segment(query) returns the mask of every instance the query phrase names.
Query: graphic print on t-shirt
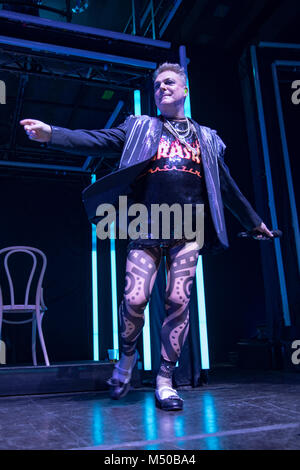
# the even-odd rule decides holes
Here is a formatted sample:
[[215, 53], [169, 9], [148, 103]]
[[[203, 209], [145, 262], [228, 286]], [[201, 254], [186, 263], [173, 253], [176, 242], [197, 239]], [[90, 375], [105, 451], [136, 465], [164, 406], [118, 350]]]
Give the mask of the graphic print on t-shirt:
[[[200, 145], [196, 133], [192, 131], [185, 139], [188, 145], [181, 143], [178, 137], [174, 135], [164, 126], [157, 152], [152, 158], [143, 172], [136, 180], [134, 190], [136, 201], [148, 205], [156, 203], [162, 204], [163, 203], [171, 204], [176, 203], [183, 204], [194, 203], [204, 203], [205, 193], [205, 184], [203, 176], [203, 170]], [[186, 122], [171, 121], [172, 126], [179, 132], [185, 130], [186, 126]]]
[[[163, 131], [156, 154], [150, 159], [148, 165], [138, 177], [132, 187], [135, 202], [143, 204], [148, 209], [148, 228], [150, 231], [151, 223], [151, 213], [153, 205], [159, 205], [166, 204], [171, 207], [175, 204], [180, 205], [183, 213], [185, 204], [192, 206], [193, 221], [193, 231], [195, 226], [196, 204], [202, 204], [206, 205], [207, 195], [202, 162], [200, 145], [195, 130], [191, 129], [189, 135], [185, 138], [185, 142], [181, 142], [179, 138], [171, 132], [164, 126]], [[182, 131], [182, 135], [187, 126], [186, 122], [171, 121], [172, 126], [179, 132]], [[172, 234], [175, 231], [174, 218], [171, 217], [170, 225]], [[184, 223], [181, 231], [184, 233]], [[161, 220], [158, 226], [162, 227]]]
[[146, 173], [140, 176], [145, 176], [145, 174], [153, 174], [159, 172], [177, 171], [192, 174], [202, 178], [200, 150], [199, 142], [194, 134], [190, 138], [186, 138], [189, 145], [194, 150], [190, 150], [186, 145], [180, 143], [179, 139], [174, 137], [173, 135], [168, 132], [164, 132], [160, 140], [159, 146], [156, 155], [151, 159], [151, 163], [148, 168]]

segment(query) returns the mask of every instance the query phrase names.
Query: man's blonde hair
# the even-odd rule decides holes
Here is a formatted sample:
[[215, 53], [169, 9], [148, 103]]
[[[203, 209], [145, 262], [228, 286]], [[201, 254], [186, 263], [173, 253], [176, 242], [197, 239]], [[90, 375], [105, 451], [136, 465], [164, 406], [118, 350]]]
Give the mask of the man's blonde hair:
[[184, 68], [182, 67], [177, 63], [171, 63], [165, 62], [158, 67], [153, 74], [153, 81], [155, 81], [158, 75], [163, 72], [169, 70], [174, 72], [180, 76], [185, 86], [186, 84], [187, 86], [187, 76], [186, 76]]

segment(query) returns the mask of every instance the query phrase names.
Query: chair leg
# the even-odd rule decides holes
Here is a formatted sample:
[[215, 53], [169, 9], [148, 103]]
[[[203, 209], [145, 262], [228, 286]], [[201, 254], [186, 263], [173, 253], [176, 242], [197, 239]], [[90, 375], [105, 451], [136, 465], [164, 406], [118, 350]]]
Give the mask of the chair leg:
[[34, 366], [37, 366], [36, 347], [36, 334], [37, 322], [35, 313], [33, 314], [32, 323], [32, 357]]
[[3, 317], [2, 310], [0, 310], [0, 339], [1, 341], [2, 326]]
[[3, 317], [2, 310], [0, 310], [0, 365], [1, 363], [1, 359], [2, 357], [1, 352], [1, 348], [4, 347], [1, 341], [2, 327], [2, 323]]
[[46, 366], [50, 366], [50, 365], [46, 348], [43, 334], [42, 327], [42, 315], [39, 309], [36, 312], [36, 317], [38, 330], [39, 336], [40, 341], [44, 357], [46, 365]]

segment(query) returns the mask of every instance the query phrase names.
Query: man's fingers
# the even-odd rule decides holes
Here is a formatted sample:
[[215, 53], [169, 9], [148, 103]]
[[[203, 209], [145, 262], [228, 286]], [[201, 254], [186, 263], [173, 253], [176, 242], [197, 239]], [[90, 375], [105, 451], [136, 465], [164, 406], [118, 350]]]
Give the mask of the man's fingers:
[[32, 125], [37, 124], [37, 120], [29, 119], [25, 119], [23, 120], [22, 121], [21, 119], [20, 124], [24, 126], [25, 125]]
[[262, 222], [260, 226], [257, 228], [259, 232], [263, 233], [269, 236], [269, 237], [273, 237], [273, 234], [272, 233], [263, 222]]
[[37, 129], [39, 129], [41, 126], [38, 124], [33, 124], [31, 125], [25, 125], [24, 128], [26, 131], [31, 131]]
[[261, 230], [262, 232], [271, 237], [273, 237], [273, 235], [271, 231], [265, 226], [264, 225], [263, 230]]

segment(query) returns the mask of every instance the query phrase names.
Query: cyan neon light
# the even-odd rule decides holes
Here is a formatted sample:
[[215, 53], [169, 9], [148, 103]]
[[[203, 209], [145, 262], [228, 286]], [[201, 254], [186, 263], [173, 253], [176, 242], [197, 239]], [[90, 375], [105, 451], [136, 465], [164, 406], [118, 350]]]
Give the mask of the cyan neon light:
[[[255, 46], [250, 46], [250, 52], [253, 72], [258, 114], [261, 136], [265, 169], [270, 212], [272, 227], [276, 228], [278, 227], [272, 178], [268, 143], [267, 138], [266, 128], [263, 105], [258, 68]], [[285, 326], [290, 326], [290, 317], [286, 286], [280, 242], [279, 239], [275, 239], [274, 243], [276, 259], [278, 272], [280, 289]]]
[[199, 329], [200, 346], [201, 358], [201, 369], [209, 369], [210, 365], [209, 360], [209, 351], [208, 344], [207, 327], [206, 314], [205, 293], [204, 288], [203, 269], [202, 256], [199, 256], [196, 271], [196, 280], [197, 302], [198, 311]]
[[[96, 226], [92, 224], [92, 297], [93, 319], [93, 361], [99, 361], [99, 335], [98, 312], [98, 287], [97, 264], [97, 243]], [[91, 178], [91, 183], [94, 183], [96, 180], [96, 175], [92, 173]]]
[[[149, 302], [146, 307], [144, 312], [145, 318], [145, 322], [143, 330], [143, 350], [144, 370], [152, 370], [151, 353], [151, 346], [150, 327], [150, 323]], [[141, 94], [140, 90], [134, 90], [134, 115], [141, 115]]]
[[141, 94], [140, 90], [134, 90], [134, 114], [138, 116], [139, 115], [141, 115]]
[[[200, 343], [201, 365], [201, 369], [209, 369], [210, 366], [209, 359], [208, 338], [207, 333], [206, 309], [204, 289], [203, 268], [202, 256], [199, 256], [196, 271], [196, 286], [197, 298], [198, 318], [198, 322]], [[186, 116], [191, 118], [191, 110], [190, 95], [188, 92], [185, 102], [184, 108]], [[189, 89], [189, 82], [187, 78], [187, 85]]]
[[118, 316], [117, 293], [117, 285], [116, 262], [116, 256], [115, 239], [113, 235], [115, 230], [115, 223], [113, 222], [110, 227], [111, 234], [110, 239], [110, 250], [111, 272], [111, 290], [112, 306], [113, 340], [113, 349], [119, 350], [118, 326]]
[[[185, 99], [184, 108], [185, 116], [192, 118], [191, 117], [191, 106], [190, 99], [190, 95], [189, 92]], [[189, 81], [187, 77], [187, 85], [189, 91]]]
[[151, 355], [151, 347], [150, 326], [150, 318], [149, 307], [149, 303], [148, 303], [145, 309], [145, 322], [143, 330], [143, 352], [144, 366], [144, 370], [151, 370], [152, 368]]

